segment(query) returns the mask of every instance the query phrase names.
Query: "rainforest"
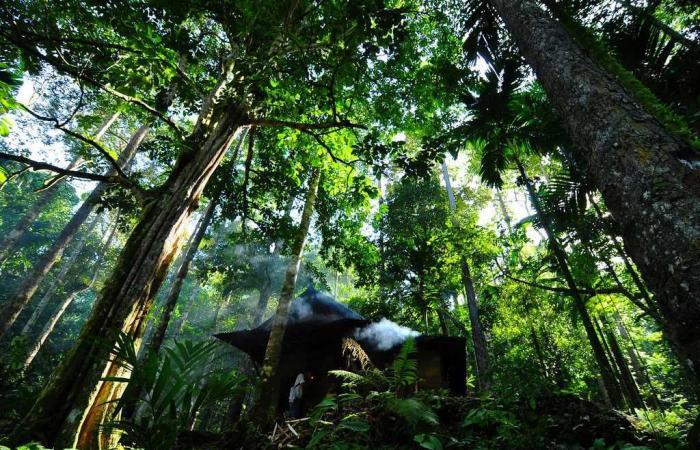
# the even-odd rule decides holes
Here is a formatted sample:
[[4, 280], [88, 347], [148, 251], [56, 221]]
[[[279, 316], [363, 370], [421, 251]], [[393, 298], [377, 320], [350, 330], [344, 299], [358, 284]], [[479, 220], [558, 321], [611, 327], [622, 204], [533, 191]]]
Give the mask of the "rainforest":
[[700, 449], [700, 6], [692, 0], [6, 0], [0, 3], [0, 449], [433, 449]]

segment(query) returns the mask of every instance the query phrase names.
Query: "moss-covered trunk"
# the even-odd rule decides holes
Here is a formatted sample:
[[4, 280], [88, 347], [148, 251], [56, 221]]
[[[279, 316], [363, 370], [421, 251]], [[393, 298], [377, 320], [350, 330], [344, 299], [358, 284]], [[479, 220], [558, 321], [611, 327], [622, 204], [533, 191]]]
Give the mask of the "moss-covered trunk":
[[695, 372], [696, 380], [700, 379], [700, 219], [700, 174], [682, 163], [679, 158], [694, 153], [688, 144], [673, 136], [632, 97], [613, 77], [587, 56], [560, 24], [550, 17], [534, 2], [526, 0], [489, 0], [504, 21], [508, 30], [542, 84], [550, 100], [562, 118], [577, 152], [586, 160], [597, 187], [602, 194], [607, 206], [621, 227], [626, 249], [655, 295], [666, 323], [666, 334]]
[[75, 345], [54, 373], [32, 409], [15, 434], [15, 439], [24, 441], [37, 440], [50, 446], [64, 447], [95, 448], [97, 429], [103, 418], [104, 407], [100, 402], [113, 397], [114, 383], [102, 381], [103, 377], [121, 374], [119, 368], [107, 360], [118, 333], [128, 333], [139, 343], [144, 327], [146, 316], [152, 305], [153, 299], [176, 252], [180, 237], [190, 216], [196, 209], [203, 190], [234, 138], [235, 132], [245, 121], [245, 112], [235, 104], [215, 105], [217, 93], [216, 89], [205, 105], [195, 130], [185, 143], [192, 149], [180, 155], [168, 179], [159, 191], [158, 196], [145, 207], [140, 220], [128, 239], [111, 276], [97, 299], [90, 316]]

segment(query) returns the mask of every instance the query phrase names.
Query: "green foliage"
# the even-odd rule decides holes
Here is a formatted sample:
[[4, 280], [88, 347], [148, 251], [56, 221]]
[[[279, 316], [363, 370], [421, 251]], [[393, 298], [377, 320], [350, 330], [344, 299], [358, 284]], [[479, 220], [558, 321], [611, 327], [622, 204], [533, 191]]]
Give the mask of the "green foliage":
[[[472, 361], [471, 324], [463, 299], [460, 260], [468, 261], [487, 340], [493, 386], [479, 402], [420, 391], [414, 341], [408, 340], [386, 372], [331, 371], [347, 391], [325, 399], [313, 410], [309, 448], [369, 448], [383, 431], [395, 445], [433, 449], [473, 447], [528, 448], [560, 445], [627, 448], [603, 433], [576, 440], [590, 410], [568, 394], [603, 403], [592, 355], [543, 232], [543, 218], [533, 213], [513, 169], [517, 157], [533, 180], [544, 210], [564, 248], [573, 274], [584, 289], [616, 291], [585, 299], [594, 317], [619, 315], [629, 337], [610, 324], [603, 331], [619, 338], [625, 359], [637, 354], [643, 367], [633, 375], [649, 408], [634, 421], [637, 427], [678, 442], [697, 410], [676, 359], [640, 299], [645, 288], [616, 245], [620, 232], [600, 201], [603, 218], [590, 209], [596, 194], [586, 166], [567, 152], [573, 146], [489, 1], [275, 1], [105, 2], [8, 0], [0, 8], [12, 24], [2, 24], [0, 62], [0, 131], [2, 151], [57, 163], [83, 157], [82, 171], [103, 175], [110, 167], [91, 145], [55, 136], [52, 121], [42, 125], [14, 113], [20, 132], [10, 132], [9, 113], [17, 112], [16, 91], [24, 79], [37, 88], [36, 111], [66, 121], [66, 128], [89, 135], [114, 111], [122, 113], [102, 142], [113, 157], [139, 126], [151, 123], [149, 135], [128, 171], [130, 179], [154, 195], [167, 195], [169, 176], [195, 155], [200, 136], [188, 136], [209, 89], [218, 82], [225, 60], [235, 65], [217, 105], [242, 107], [255, 127], [229, 150], [205, 189], [202, 204], [217, 200], [216, 217], [194, 260], [170, 328], [184, 338], [139, 361], [132, 341], [120, 335], [114, 358], [133, 374], [110, 379], [128, 386], [123, 397], [114, 402], [115, 417], [105, 428], [122, 433], [125, 446], [169, 449], [203, 415], [223, 416], [229, 399], [241, 393], [244, 377], [228, 367], [247, 368], [240, 354], [226, 353], [207, 341], [213, 332], [253, 327], [274, 309], [310, 167], [322, 167], [323, 177], [298, 287], [313, 280], [371, 320], [386, 317], [424, 332], [465, 337]], [[581, 7], [574, 20], [598, 20], [596, 36], [574, 23], [568, 25], [581, 45], [672, 131], [692, 141], [697, 116], [697, 55], [672, 33], [697, 35], [698, 13], [683, 2], [661, 1], [621, 13], [604, 1], [555, 2]], [[27, 411], [37, 392], [77, 338], [102, 284], [102, 278], [66, 312], [31, 371], [23, 372], [20, 361], [27, 339], [16, 338], [2, 349], [0, 376], [0, 437], [4, 438]], [[53, 241], [91, 186], [68, 178], [50, 189], [51, 199], [0, 269], [0, 305], [7, 300]], [[7, 236], [55, 177], [4, 161], [0, 170], [0, 236]], [[157, 209], [157, 199], [144, 209], [123, 186], [110, 185], [100, 200], [98, 211], [121, 210], [120, 232], [129, 233], [141, 216]], [[86, 280], [101, 236], [99, 231], [84, 237], [87, 246], [52, 299], [61, 300]], [[435, 167], [450, 154], [457, 208], [452, 212]], [[494, 185], [506, 200], [503, 210], [491, 204]], [[112, 268], [123, 242], [108, 251], [105, 266]], [[581, 407], [574, 414], [554, 404], [558, 399]], [[475, 392], [475, 371], [469, 367], [466, 382], [470, 393]], [[167, 278], [155, 303], [164, 297], [171, 279]], [[159, 319], [159, 308], [147, 312], [150, 322]]]
[[414, 439], [417, 444], [422, 448], [430, 450], [442, 450], [443, 446], [440, 440], [435, 436], [427, 434], [417, 434]]
[[563, 22], [567, 29], [578, 41], [587, 53], [606, 70], [614, 76], [617, 80], [648, 112], [654, 116], [669, 130], [691, 143], [696, 151], [700, 151], [700, 140], [689, 126], [685, 119], [672, 111], [667, 105], [663, 104], [653, 92], [646, 86], [630, 71], [625, 68], [615, 56], [606, 43], [590, 31], [567, 16], [562, 16]]
[[215, 342], [175, 342], [159, 355], [149, 354], [143, 361], [139, 360], [133, 340], [126, 335], [121, 334], [113, 351], [114, 360], [122, 367], [131, 372], [130, 377], [108, 377], [104, 380], [126, 384], [125, 394], [117, 401], [114, 412], [115, 418], [120, 412], [131, 411], [133, 417], [113, 420], [106, 424], [106, 430], [122, 432], [124, 441], [137, 448], [156, 449], [170, 449], [175, 444], [179, 432], [188, 429], [201, 409], [218, 401], [229, 399], [241, 391], [245, 378], [233, 371], [211, 370], [211, 364], [220, 345]]
[[417, 361], [411, 356], [416, 350], [414, 338], [409, 337], [402, 346], [398, 354], [392, 363], [390, 374], [388, 378], [391, 384], [397, 391], [409, 386], [413, 385], [418, 381], [417, 370]]

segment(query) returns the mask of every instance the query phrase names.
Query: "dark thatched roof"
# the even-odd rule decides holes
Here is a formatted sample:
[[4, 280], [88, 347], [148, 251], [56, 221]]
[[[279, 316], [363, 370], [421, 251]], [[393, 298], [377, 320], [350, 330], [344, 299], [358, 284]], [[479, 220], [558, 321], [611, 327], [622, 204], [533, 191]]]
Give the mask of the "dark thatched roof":
[[[350, 334], [356, 328], [367, 325], [367, 320], [341, 303], [336, 302], [333, 298], [310, 287], [300, 296], [293, 301], [290, 306], [288, 321], [283, 345], [296, 345], [322, 341]], [[253, 360], [261, 362], [264, 356], [265, 349], [272, 325], [272, 317], [253, 329], [216, 334], [215, 337], [236, 347], [250, 355]]]

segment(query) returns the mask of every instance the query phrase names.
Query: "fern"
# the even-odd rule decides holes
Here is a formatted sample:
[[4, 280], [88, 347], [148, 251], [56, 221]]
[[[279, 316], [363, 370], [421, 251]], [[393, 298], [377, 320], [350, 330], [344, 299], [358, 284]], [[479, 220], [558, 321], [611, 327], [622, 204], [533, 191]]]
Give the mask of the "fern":
[[397, 390], [403, 387], [412, 385], [416, 383], [418, 379], [417, 372], [417, 362], [412, 356], [415, 352], [415, 343], [414, 339], [409, 337], [403, 345], [398, 355], [392, 363], [391, 374], [389, 378], [392, 384]]
[[405, 399], [393, 398], [389, 398], [386, 404], [387, 408], [391, 411], [405, 419], [410, 425], [415, 426], [421, 423], [432, 425], [437, 425], [439, 422], [438, 418], [434, 411], [427, 405], [418, 399], [412, 398]]
[[350, 388], [352, 389], [360, 384], [363, 384], [367, 382], [367, 379], [364, 375], [344, 370], [331, 370], [327, 373], [341, 379], [343, 382], [343, 387]]

